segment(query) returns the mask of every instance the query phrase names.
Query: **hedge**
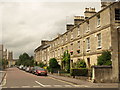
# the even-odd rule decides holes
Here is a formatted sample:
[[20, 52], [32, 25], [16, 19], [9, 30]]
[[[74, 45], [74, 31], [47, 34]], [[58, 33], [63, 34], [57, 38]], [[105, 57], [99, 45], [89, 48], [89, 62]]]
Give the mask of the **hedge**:
[[88, 76], [88, 69], [86, 68], [79, 68], [75, 69], [77, 68], [72, 68], [70, 73], [72, 77], [73, 76]]

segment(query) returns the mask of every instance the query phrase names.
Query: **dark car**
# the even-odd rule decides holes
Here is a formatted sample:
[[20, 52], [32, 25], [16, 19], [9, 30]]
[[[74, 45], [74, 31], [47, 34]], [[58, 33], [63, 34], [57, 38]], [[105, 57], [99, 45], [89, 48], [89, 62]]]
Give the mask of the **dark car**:
[[36, 68], [35, 74], [38, 75], [42, 75], [47, 76], [47, 71], [45, 69], [41, 68]]

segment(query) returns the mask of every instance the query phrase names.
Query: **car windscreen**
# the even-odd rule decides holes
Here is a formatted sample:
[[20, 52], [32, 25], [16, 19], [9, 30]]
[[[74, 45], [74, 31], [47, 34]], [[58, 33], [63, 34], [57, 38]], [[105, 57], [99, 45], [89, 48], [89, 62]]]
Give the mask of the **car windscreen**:
[[43, 71], [47, 71], [44, 69], [38, 68], [38, 70]]

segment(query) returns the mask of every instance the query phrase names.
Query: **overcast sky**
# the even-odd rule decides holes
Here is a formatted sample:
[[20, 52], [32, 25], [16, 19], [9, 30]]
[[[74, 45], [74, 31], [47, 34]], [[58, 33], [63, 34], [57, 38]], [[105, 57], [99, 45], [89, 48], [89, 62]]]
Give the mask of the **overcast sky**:
[[[58, 33], [63, 33], [66, 31], [65, 28], [66, 22], [69, 23], [73, 23], [73, 16], [76, 15], [84, 15], [84, 8], [87, 7], [95, 7], [97, 12], [98, 11], [100, 10], [100, 2], [0, 2], [0, 15], [1, 19], [0, 22], [0, 32], [2, 32], [2, 40], [5, 47], [6, 48], [14, 53], [14, 58], [18, 58], [21, 53], [26, 52], [31, 55], [35, 54], [34, 53], [34, 49], [40, 45], [40, 41], [43, 40], [50, 40], [57, 36]], [[0, 36], [1, 38], [1, 33]]]

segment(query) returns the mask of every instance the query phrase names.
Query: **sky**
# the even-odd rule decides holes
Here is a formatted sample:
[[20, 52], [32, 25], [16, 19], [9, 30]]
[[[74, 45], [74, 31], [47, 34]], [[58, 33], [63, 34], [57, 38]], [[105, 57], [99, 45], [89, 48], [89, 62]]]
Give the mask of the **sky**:
[[74, 16], [79, 15], [84, 15], [84, 11], [86, 7], [95, 7], [97, 12], [98, 11], [100, 10], [100, 2], [41, 2], [35, 1], [29, 2], [31, 1], [24, 2], [26, 1], [19, 2], [15, 1], [11, 2], [5, 1], [7, 2], [0, 2], [0, 19], [1, 17], [0, 24], [0, 38], [2, 38], [0, 41], [0, 43], [3, 43], [5, 48], [7, 48], [9, 51], [13, 51], [14, 55], [14, 58], [18, 58], [20, 54], [26, 52], [30, 55], [34, 55], [34, 51], [40, 44], [41, 40], [51, 40], [56, 37], [58, 33], [62, 34], [63, 33], [66, 31], [65, 25], [67, 24], [65, 23], [73, 23], [73, 20]]

